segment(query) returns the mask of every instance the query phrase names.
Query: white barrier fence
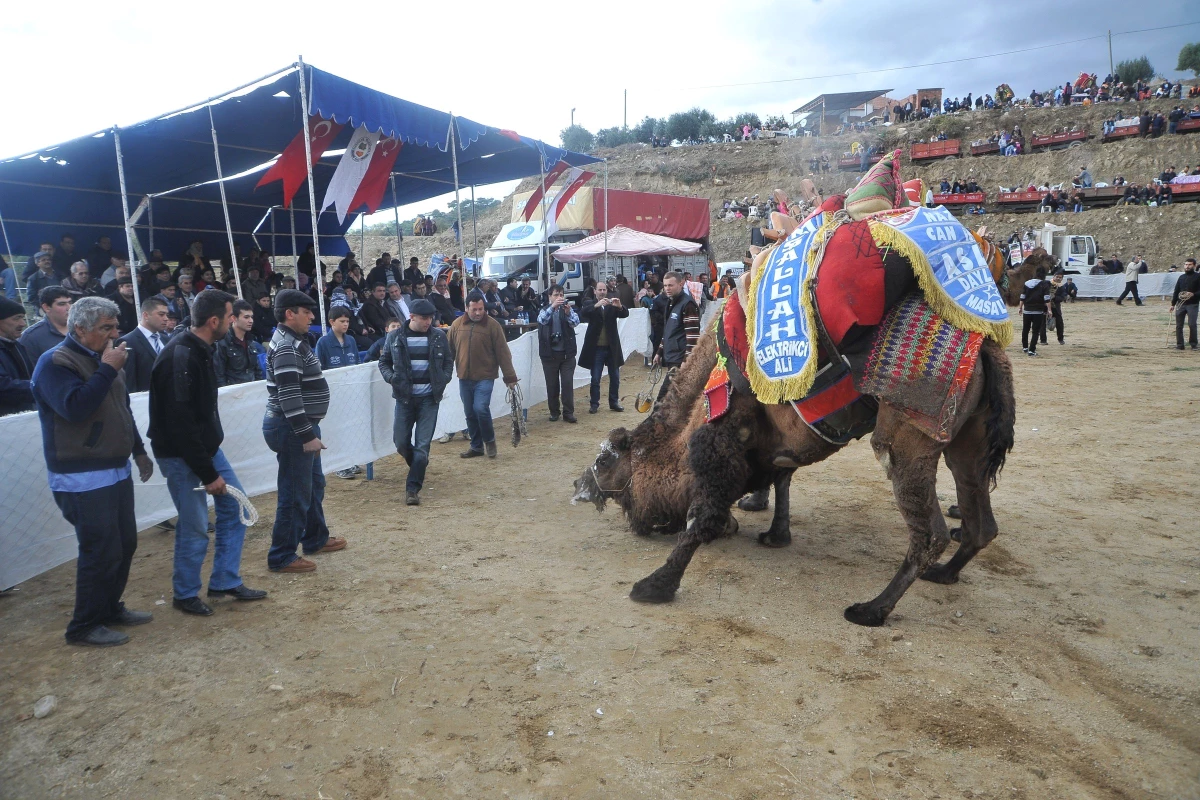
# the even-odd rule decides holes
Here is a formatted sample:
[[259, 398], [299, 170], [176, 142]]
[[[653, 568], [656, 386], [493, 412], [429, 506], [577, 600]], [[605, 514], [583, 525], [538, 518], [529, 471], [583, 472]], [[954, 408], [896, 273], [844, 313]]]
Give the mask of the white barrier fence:
[[[63, 518], [48, 488], [38, 414], [32, 412], [0, 418], [0, 442], [4, 442], [4, 466], [0, 470], [0, 589], [12, 586], [77, 557], [77, 545], [73, 529]], [[321, 455], [326, 473], [394, 454], [392, 426], [394, 404], [390, 386], [383, 381], [376, 362], [326, 372], [331, 392], [330, 412], [321, 424], [321, 438], [328, 448]], [[261, 429], [267, 394], [264, 381], [221, 388], [218, 399], [225, 436], [222, 448], [250, 497], [276, 490], [276, 457], [266, 446]], [[535, 330], [509, 343], [515, 369], [520, 379], [527, 407], [546, 401], [547, 396]], [[133, 478], [139, 531], [176, 515], [165, 482], [156, 466], [155, 474], [146, 485]], [[646, 309], [634, 309], [618, 325], [624, 355], [648, 351], [649, 319]], [[465, 416], [459, 396], [458, 381], [455, 377], [447, 388], [440, 407], [435, 436], [465, 428]], [[148, 425], [148, 394], [139, 392], [131, 397], [133, 414], [143, 437]], [[491, 406], [493, 418], [509, 415], [505, 385], [497, 379]], [[576, 388], [589, 384], [590, 370], [578, 368], [574, 380]], [[497, 443], [508, 441], [507, 421], [497, 426]], [[587, 325], [577, 327], [577, 341], [582, 347]]]
[[[1093, 276], [1089, 275], [1075, 275], [1069, 276], [1078, 287], [1078, 297], [1107, 298], [1118, 298], [1126, 286], [1126, 278], [1123, 274]], [[1138, 290], [1140, 296], [1169, 296], [1173, 294], [1176, 281], [1181, 273], [1177, 272], [1166, 272], [1162, 273], [1148, 273], [1139, 275]]]

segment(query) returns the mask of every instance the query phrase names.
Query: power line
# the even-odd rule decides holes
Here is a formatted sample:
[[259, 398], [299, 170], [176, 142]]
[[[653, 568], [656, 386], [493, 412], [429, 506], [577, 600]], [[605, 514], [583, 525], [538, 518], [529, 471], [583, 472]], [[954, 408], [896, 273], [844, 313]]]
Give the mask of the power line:
[[[799, 82], [888, 72], [953, 64], [976, 60], [1005, 56], [1070, 45], [1094, 40], [1107, 38], [1107, 33], [1072, 40], [983, 55], [903, 66], [865, 70], [815, 76], [691, 87], [686, 87], [685, 90], [701, 90], [731, 88]], [[1113, 37], [1192, 26], [1200, 24], [1200, 20], [1196, 21], [1113, 33]]]

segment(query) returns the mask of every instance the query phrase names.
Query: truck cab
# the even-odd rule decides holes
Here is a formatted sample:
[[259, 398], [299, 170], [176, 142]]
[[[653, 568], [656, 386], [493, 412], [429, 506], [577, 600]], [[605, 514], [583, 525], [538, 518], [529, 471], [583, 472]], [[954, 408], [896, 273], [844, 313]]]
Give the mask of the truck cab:
[[543, 243], [543, 229], [541, 221], [511, 223], [503, 226], [492, 246], [485, 251], [480, 268], [480, 277], [496, 280], [503, 287], [510, 277], [519, 281], [529, 279], [533, 288], [540, 294], [549, 288], [545, 281], [548, 267], [550, 283], [564, 286], [568, 298], [583, 294], [585, 277], [591, 277], [590, 263], [561, 264], [550, 257], [559, 248], [584, 237], [585, 231], [559, 231], [551, 236], [549, 242]]

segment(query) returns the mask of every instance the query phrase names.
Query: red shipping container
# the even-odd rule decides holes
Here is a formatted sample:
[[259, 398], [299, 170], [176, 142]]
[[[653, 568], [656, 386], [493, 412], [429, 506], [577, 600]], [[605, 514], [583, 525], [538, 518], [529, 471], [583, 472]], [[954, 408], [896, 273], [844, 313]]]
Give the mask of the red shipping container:
[[[622, 225], [636, 231], [696, 241], [709, 237], [711, 222], [710, 205], [707, 199], [662, 194], [608, 189], [608, 227]], [[598, 232], [605, 225], [605, 193], [603, 189], [594, 189], [593, 194], [593, 222]]]

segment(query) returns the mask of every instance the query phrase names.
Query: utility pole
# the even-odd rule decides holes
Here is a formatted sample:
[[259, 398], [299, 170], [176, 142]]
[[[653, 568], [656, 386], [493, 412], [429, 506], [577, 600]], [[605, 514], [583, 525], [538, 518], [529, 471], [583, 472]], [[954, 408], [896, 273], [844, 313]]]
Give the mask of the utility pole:
[[571, 127], [574, 127], [574, 116], [576, 109], [572, 107], [571, 112]]
[[627, 118], [627, 99], [628, 91], [626, 88], [624, 91], [624, 100], [623, 123], [623, 129], [626, 130], [628, 129]]
[[1114, 71], [1113, 59], [1112, 54], [1112, 38], [1111, 29], [1108, 32], [1108, 46], [1110, 66], [1110, 70], [1109, 74], [1112, 75]]

